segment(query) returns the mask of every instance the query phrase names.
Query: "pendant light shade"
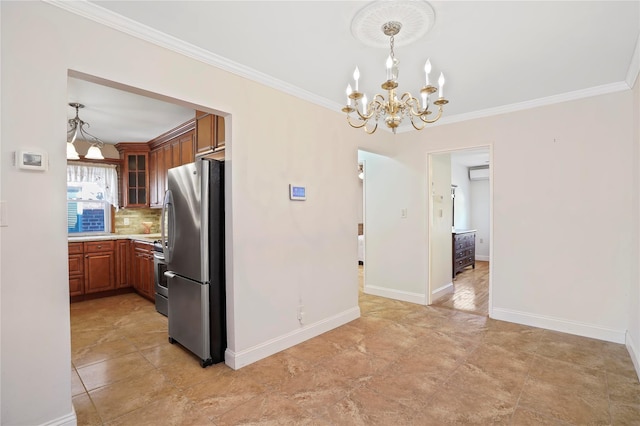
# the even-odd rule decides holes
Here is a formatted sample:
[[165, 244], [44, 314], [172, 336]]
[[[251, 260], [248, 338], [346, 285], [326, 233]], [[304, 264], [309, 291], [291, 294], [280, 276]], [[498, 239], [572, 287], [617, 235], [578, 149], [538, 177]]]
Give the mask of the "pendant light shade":
[[67, 142], [67, 154], [66, 158], [69, 160], [78, 160], [79, 158], [78, 152], [76, 151], [75, 147], [72, 142]]
[[104, 157], [100, 149], [100, 148], [95, 145], [92, 145], [88, 150], [87, 155], [86, 153], [85, 158], [90, 159], [104, 159]]

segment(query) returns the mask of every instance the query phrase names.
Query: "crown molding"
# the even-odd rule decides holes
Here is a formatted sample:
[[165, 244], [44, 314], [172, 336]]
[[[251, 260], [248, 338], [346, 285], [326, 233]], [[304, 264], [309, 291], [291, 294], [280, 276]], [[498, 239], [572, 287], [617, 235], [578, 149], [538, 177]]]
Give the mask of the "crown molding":
[[561, 94], [503, 106], [492, 108], [441, 118], [435, 125], [441, 125], [454, 123], [504, 114], [571, 101], [596, 96], [628, 90], [630, 89], [626, 82], [618, 82], [575, 91]]
[[251, 80], [323, 107], [333, 110], [340, 110], [342, 106], [337, 103], [261, 72], [223, 57], [128, 18], [85, 0], [74, 1], [56, 0], [41, 0], [47, 3], [106, 26], [207, 64], [211, 65], [234, 74]]
[[[432, 127], [483, 118], [525, 110], [540, 107], [552, 105], [575, 100], [629, 90], [629, 85], [625, 82], [618, 82], [575, 91], [543, 98], [481, 110], [450, 116], [444, 116], [435, 123], [429, 126]], [[405, 128], [398, 129], [396, 133], [404, 133], [413, 129], [410, 125]]]
[[[199, 61], [216, 67], [238, 76], [243, 77], [325, 108], [341, 113], [342, 105], [275, 78], [251, 68], [225, 58], [113, 12], [86, 0], [75, 1], [55, 0], [42, 0], [47, 3], [109, 27]], [[624, 82], [613, 83], [538, 99], [441, 118], [433, 126], [449, 124], [513, 112], [626, 90], [632, 87], [640, 71], [640, 35]], [[397, 133], [403, 133], [413, 128], [409, 126], [405, 128], [398, 128]]]
[[627, 75], [625, 80], [629, 88], [633, 88], [637, 78], [640, 73], [640, 34], [638, 37], [628, 70]]

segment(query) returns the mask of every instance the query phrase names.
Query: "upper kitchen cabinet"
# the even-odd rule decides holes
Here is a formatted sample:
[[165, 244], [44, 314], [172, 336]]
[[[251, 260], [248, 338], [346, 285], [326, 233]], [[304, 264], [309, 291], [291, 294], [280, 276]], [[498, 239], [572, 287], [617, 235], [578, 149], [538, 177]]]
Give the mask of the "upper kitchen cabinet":
[[196, 111], [196, 150], [195, 155], [198, 156], [209, 154], [218, 151], [223, 150], [225, 146], [225, 121], [223, 117], [207, 113], [200, 111]]
[[151, 150], [149, 159], [150, 181], [149, 189], [150, 199], [150, 207], [161, 207], [162, 205], [167, 183], [167, 175], [168, 169], [195, 161], [194, 153], [195, 137], [195, 118], [194, 118], [150, 141], [148, 144]]
[[177, 137], [170, 141], [171, 151], [171, 167], [177, 167], [181, 165], [191, 163], [195, 160], [194, 153], [194, 143], [195, 131], [192, 130], [187, 133], [178, 137]]
[[123, 188], [122, 195], [122, 204], [124, 208], [139, 207], [149, 207], [149, 145], [146, 143], [120, 143], [115, 145], [119, 152], [122, 163], [122, 184]]

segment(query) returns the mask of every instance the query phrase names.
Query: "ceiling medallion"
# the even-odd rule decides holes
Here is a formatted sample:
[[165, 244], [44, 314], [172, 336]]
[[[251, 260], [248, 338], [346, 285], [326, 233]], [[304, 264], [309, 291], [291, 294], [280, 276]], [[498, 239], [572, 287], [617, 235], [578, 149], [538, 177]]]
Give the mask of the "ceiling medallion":
[[360, 10], [353, 19], [351, 23], [351, 33], [358, 40], [368, 46], [375, 47], [388, 47], [389, 39], [379, 30], [385, 23], [393, 21], [402, 23], [402, 35], [395, 40], [395, 44], [399, 47], [411, 44], [421, 38], [429, 32], [435, 23], [435, 13], [431, 5], [425, 1], [379, 1], [371, 3]]

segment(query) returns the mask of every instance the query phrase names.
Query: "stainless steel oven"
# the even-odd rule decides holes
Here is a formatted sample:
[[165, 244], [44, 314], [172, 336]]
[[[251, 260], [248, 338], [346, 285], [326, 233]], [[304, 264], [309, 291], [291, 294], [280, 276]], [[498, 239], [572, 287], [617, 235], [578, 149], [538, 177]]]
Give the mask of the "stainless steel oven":
[[167, 267], [162, 249], [162, 244], [157, 240], [154, 244], [154, 271], [155, 293], [155, 302], [156, 310], [163, 315], [168, 316], [168, 291], [167, 278], [165, 274]]

